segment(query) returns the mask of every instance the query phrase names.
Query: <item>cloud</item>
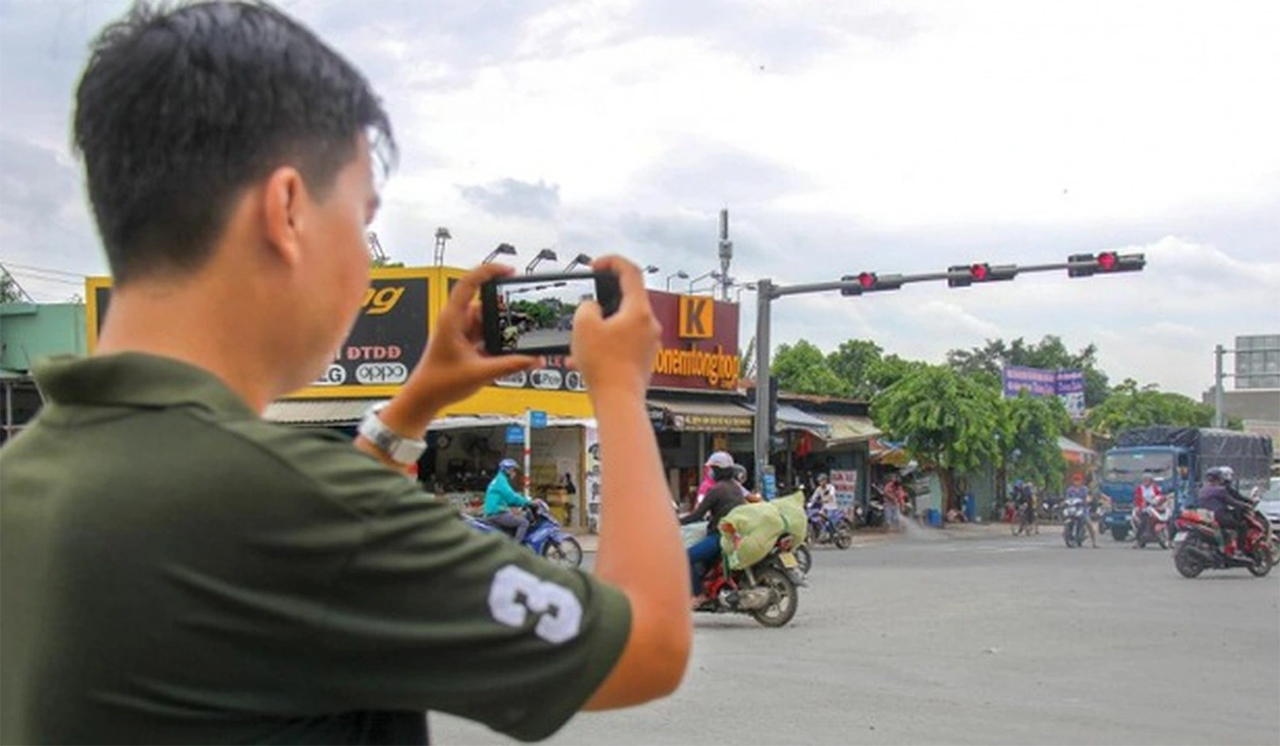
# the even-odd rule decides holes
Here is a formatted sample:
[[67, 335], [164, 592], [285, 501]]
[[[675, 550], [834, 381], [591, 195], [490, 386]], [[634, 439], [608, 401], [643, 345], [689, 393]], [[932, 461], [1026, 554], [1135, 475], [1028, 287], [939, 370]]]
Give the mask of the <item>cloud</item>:
[[459, 190], [465, 200], [491, 214], [502, 217], [508, 216], [547, 219], [554, 218], [560, 203], [559, 185], [549, 185], [541, 181], [535, 184], [527, 183], [511, 178], [507, 178], [485, 185], [459, 186]]
[[55, 149], [0, 135], [0, 258], [27, 292], [38, 300], [64, 300], [77, 293], [83, 295], [83, 283], [74, 276], [61, 273], [100, 273], [106, 267], [82, 192], [80, 172], [67, 157]]

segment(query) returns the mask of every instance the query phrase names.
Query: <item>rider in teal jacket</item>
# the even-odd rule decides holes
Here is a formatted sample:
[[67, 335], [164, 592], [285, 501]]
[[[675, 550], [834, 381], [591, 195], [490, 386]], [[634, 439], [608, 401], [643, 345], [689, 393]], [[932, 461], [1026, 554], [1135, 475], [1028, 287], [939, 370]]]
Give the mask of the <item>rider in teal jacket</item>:
[[515, 531], [515, 541], [522, 542], [529, 525], [528, 521], [522, 516], [514, 514], [509, 509], [513, 507], [521, 507], [530, 504], [530, 500], [516, 491], [511, 484], [511, 480], [517, 469], [517, 463], [511, 459], [505, 459], [499, 463], [499, 471], [490, 483], [486, 491], [484, 506], [484, 516], [489, 522]]

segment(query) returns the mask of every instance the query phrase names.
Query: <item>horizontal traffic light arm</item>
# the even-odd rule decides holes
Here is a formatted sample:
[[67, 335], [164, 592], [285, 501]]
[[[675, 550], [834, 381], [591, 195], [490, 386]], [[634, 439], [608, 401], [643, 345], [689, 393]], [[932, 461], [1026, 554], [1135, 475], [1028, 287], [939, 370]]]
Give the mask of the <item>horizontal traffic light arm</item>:
[[967, 279], [977, 284], [999, 280], [1010, 279], [1021, 274], [1067, 270], [1070, 272], [1084, 270], [1092, 274], [1111, 274], [1116, 272], [1137, 271], [1145, 268], [1145, 256], [1141, 254], [1116, 255], [1116, 262], [1111, 270], [1100, 269], [1098, 259], [1092, 255], [1088, 262], [1074, 256], [1071, 261], [1020, 266], [1015, 264], [988, 265], [991, 275], [985, 280], [973, 280], [969, 270], [975, 265], [965, 265], [963, 275], [958, 267], [949, 271], [914, 274], [877, 274], [877, 280], [891, 282], [891, 287], [866, 288], [858, 281], [858, 275], [848, 275], [854, 279], [785, 286], [766, 284], [768, 298], [832, 291], [851, 291], [855, 295], [889, 289], [895, 289], [901, 285], [925, 282]]

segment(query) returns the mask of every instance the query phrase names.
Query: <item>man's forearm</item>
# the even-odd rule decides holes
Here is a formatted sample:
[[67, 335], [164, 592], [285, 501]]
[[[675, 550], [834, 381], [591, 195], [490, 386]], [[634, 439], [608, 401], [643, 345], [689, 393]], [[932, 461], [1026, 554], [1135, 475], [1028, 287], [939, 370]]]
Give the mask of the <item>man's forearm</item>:
[[632, 593], [640, 594], [651, 601], [687, 614], [687, 572], [686, 557], [677, 524], [666, 495], [668, 488], [663, 478], [661, 461], [643, 400], [634, 396], [606, 394], [597, 397], [593, 400], [599, 425], [602, 471], [601, 532], [596, 574]]

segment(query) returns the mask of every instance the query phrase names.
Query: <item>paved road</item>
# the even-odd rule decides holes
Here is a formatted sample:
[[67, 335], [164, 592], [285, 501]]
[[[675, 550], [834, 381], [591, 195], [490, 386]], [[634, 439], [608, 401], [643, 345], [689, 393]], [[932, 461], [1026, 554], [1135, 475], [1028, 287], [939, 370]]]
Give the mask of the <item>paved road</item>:
[[[848, 551], [820, 548], [795, 621], [783, 630], [762, 629], [747, 617], [697, 615], [694, 659], [680, 692], [667, 700], [632, 710], [578, 716], [548, 742], [557, 744], [1120, 743], [1278, 744], [1280, 733], [1280, 571], [1258, 580], [1243, 570], [1207, 573], [1193, 582], [1177, 575], [1167, 551], [1136, 550], [1103, 537], [1097, 549], [1066, 550], [1055, 528], [1034, 537], [991, 536], [958, 540], [917, 528], [911, 536], [869, 541]], [[440, 743], [503, 744], [511, 742], [475, 724], [432, 714], [433, 737]], [[1212, 691], [1214, 704], [1200, 705]]]

